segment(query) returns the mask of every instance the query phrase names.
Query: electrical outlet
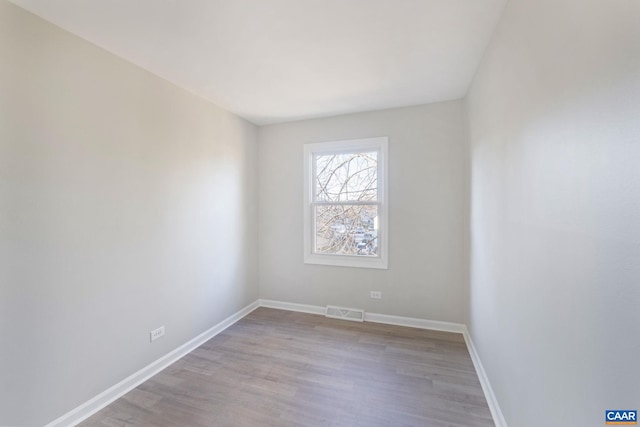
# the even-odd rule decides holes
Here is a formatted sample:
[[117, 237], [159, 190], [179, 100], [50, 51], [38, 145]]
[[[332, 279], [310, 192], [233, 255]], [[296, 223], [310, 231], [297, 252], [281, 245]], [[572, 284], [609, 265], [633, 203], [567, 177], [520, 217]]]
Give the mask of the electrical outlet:
[[382, 299], [382, 292], [380, 291], [370, 291], [370, 298], [375, 299]]
[[150, 340], [151, 342], [165, 335], [165, 328], [166, 327], [162, 326], [150, 332]]

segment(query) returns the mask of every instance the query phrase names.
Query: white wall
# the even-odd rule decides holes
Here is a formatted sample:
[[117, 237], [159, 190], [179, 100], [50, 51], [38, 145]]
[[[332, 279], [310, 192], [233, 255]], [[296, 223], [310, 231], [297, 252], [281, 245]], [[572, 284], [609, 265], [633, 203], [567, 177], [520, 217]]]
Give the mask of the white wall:
[[625, 0], [510, 0], [467, 99], [472, 166], [471, 249], [471, 327], [473, 337], [509, 425], [518, 427], [603, 425], [605, 409], [639, 409], [640, 389], [640, 191], [640, 2]]
[[[259, 191], [260, 221], [259, 254], [260, 290], [262, 298], [324, 306], [328, 304], [362, 308], [372, 312], [456, 322], [464, 322], [467, 304], [465, 267], [466, 263], [465, 202], [467, 198], [465, 156], [466, 152], [462, 101], [403, 108], [261, 127], [259, 131]], [[308, 143], [379, 136], [389, 136], [389, 221], [390, 233], [389, 270], [382, 270], [312, 265], [303, 264], [303, 144]], [[383, 300], [369, 299], [369, 290], [382, 290]]]
[[[257, 298], [256, 127], [1, 0], [0, 14], [0, 425], [38, 426], [51, 421], [192, 338]], [[151, 344], [148, 331], [165, 324], [167, 336]]]

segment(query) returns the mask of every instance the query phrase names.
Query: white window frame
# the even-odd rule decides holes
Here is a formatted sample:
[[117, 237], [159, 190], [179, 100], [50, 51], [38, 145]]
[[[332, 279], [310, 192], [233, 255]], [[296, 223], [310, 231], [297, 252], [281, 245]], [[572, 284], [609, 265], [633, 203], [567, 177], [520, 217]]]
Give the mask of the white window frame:
[[[336, 266], [365, 268], [388, 269], [388, 244], [389, 238], [388, 215], [388, 137], [371, 138], [304, 144], [304, 262], [308, 264], [316, 264]], [[377, 185], [378, 189], [377, 201], [378, 207], [378, 250], [376, 256], [339, 255], [335, 254], [320, 254], [315, 252], [315, 209], [316, 203], [314, 199], [315, 183], [315, 174], [313, 158], [317, 154], [334, 154], [360, 152], [377, 151], [378, 155]], [[353, 205], [359, 202], [336, 202], [335, 204]]]

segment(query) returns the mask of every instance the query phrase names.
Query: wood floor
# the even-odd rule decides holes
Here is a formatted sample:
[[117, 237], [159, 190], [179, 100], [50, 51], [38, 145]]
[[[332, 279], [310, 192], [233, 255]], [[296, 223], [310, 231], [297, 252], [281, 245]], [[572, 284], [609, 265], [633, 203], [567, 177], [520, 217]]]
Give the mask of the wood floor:
[[170, 426], [193, 427], [226, 426], [434, 426], [494, 426], [480, 383], [461, 335], [371, 323], [358, 323], [287, 311], [259, 308], [225, 331], [85, 421], [81, 426]]

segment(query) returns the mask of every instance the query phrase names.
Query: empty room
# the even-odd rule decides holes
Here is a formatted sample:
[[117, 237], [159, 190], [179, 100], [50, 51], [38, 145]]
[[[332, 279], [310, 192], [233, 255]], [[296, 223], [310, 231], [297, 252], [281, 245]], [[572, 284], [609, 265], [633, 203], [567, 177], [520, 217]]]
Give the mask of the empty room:
[[640, 389], [640, 0], [0, 0], [0, 427], [213, 426], [274, 426], [577, 427], [637, 424]]

